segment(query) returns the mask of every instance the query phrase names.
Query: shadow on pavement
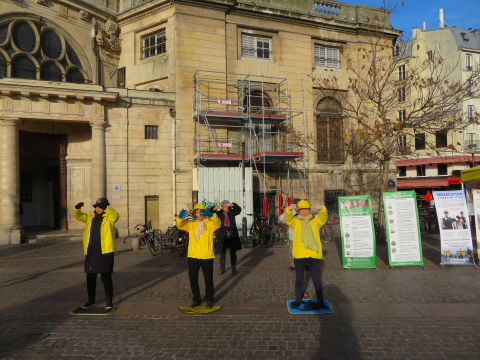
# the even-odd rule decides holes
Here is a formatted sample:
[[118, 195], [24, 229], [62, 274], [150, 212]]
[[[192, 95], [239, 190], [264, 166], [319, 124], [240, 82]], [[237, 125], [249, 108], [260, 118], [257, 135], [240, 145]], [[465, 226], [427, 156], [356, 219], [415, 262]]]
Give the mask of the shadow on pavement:
[[[171, 272], [135, 272], [124, 270], [114, 271], [113, 275], [114, 289], [114, 304], [118, 304], [133, 297], [148, 287], [154, 286], [187, 270], [185, 258], [176, 260], [174, 254], [167, 254], [166, 257], [172, 256], [171, 261], [180, 264], [184, 262], [185, 266], [174, 267]], [[11, 307], [1, 309], [2, 313], [19, 315], [25, 313], [26, 306], [30, 311], [26, 313], [42, 315], [42, 312], [37, 312], [39, 304], [49, 303], [59, 307], [64, 307], [72, 303], [77, 303], [79, 307], [87, 300], [86, 280], [73, 286], [68, 286], [60, 290], [36, 298], [27, 302], [23, 302]], [[0, 338], [0, 359], [14, 355], [23, 354], [22, 350], [41, 340], [27, 327], [23, 331]], [[44, 316], [31, 320], [44, 326], [43, 331], [47, 333], [53, 333], [59, 324], [49, 320], [52, 315]], [[49, 273], [51, 277], [55, 271], [84, 264], [84, 260], [27, 277], [17, 283], [30, 281]], [[150, 257], [150, 259], [137, 264], [129, 269], [137, 267], [159, 267], [166, 259], [162, 257]], [[104, 297], [104, 286], [98, 278], [97, 283], [97, 305], [102, 306], [101, 301]], [[74, 308], [59, 310], [65, 312], [65, 316], [61, 315], [59, 323], [69, 321], [68, 312]], [[131, 251], [116, 251], [116, 257], [123, 255]], [[122, 281], [135, 286], [122, 286]], [[83, 265], [78, 271], [83, 273]], [[52, 281], [61, 281], [53, 278]], [[132, 293], [127, 292], [137, 289]], [[59, 304], [59, 300], [65, 305]], [[11, 291], [15, 291], [14, 287]]]
[[[238, 268], [238, 274], [232, 277], [230, 276], [224, 278], [219, 284], [215, 286], [215, 297], [216, 301], [220, 300], [243, 279], [249, 274], [249, 270], [242, 269], [243, 266], [248, 267], [246, 266], [255, 268], [257, 266], [266, 258], [273, 255], [273, 251], [271, 249], [259, 247], [256, 247], [250, 251], [237, 262], [237, 267], [242, 264], [242, 267]], [[219, 292], [218, 290], [225, 286], [228, 282], [229, 283], [223, 290]]]
[[5, 246], [1, 246], [0, 249], [0, 257], [10, 256], [13, 255], [23, 253], [30, 251], [39, 250], [56, 245], [59, 243], [51, 242], [44, 242], [46, 243], [32, 244], [11, 245]]
[[[315, 353], [311, 358], [313, 360], [326, 359], [324, 360], [338, 359], [361, 360], [361, 355], [356, 332], [353, 326], [351, 316], [337, 316], [334, 314], [325, 314], [323, 315], [318, 315], [319, 331], [318, 348]], [[335, 299], [337, 304], [342, 304], [342, 309], [347, 314], [351, 313], [349, 307], [349, 299], [346, 298], [337, 286], [333, 285], [326, 285], [324, 288], [324, 295], [326, 300], [331, 299]], [[330, 302], [336, 313], [341, 311], [334, 303]]]

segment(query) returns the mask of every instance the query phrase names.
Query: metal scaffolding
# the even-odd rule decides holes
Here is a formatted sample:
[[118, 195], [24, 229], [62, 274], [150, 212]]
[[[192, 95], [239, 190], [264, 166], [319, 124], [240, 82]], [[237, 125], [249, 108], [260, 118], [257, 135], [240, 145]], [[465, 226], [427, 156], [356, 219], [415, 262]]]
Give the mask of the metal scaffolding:
[[[245, 144], [245, 160], [256, 171], [265, 200], [267, 192], [275, 191], [290, 198], [294, 191], [302, 190], [306, 198], [307, 181], [305, 159], [305, 122], [303, 77], [301, 81], [301, 110], [293, 110], [288, 85], [288, 79], [262, 75], [241, 74], [197, 69], [193, 77], [193, 96], [192, 100], [194, 135], [193, 141], [194, 153], [194, 161], [197, 166], [204, 165], [208, 162], [242, 162], [242, 145], [239, 132], [244, 131], [249, 135]], [[280, 166], [278, 188], [267, 187], [267, 173], [271, 173]], [[291, 187], [291, 172], [298, 174], [300, 187]], [[281, 185], [281, 173], [286, 173], [286, 185]], [[297, 127], [301, 124], [301, 131], [294, 130], [294, 119]]]

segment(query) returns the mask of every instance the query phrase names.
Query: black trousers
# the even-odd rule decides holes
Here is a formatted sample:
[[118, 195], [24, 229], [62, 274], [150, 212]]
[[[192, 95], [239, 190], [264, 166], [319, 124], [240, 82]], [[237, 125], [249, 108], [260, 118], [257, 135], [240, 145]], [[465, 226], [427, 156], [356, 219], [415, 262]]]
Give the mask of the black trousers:
[[[87, 288], [89, 299], [95, 299], [96, 295], [96, 287], [97, 273], [87, 273]], [[113, 297], [113, 284], [111, 276], [111, 273], [102, 273], [101, 275], [101, 279], [104, 285], [105, 291], [105, 295], [108, 296]]]
[[311, 258], [304, 258], [300, 259], [294, 259], [296, 276], [295, 289], [295, 300], [297, 303], [301, 302], [303, 293], [303, 286], [305, 270], [305, 266], [308, 265], [315, 290], [319, 303], [323, 305], [323, 289], [321, 272], [320, 267], [320, 260]]
[[236, 250], [229, 248], [224, 248], [224, 252], [221, 252], [220, 255], [220, 269], [225, 270], [226, 262], [226, 255], [227, 249], [230, 253], [230, 261], [231, 265], [236, 265], [237, 261], [237, 257]]
[[204, 259], [188, 258], [189, 277], [191, 289], [193, 296], [193, 302], [201, 303], [200, 289], [198, 283], [198, 277], [200, 268], [201, 268], [204, 276], [205, 284], [205, 295], [206, 301], [214, 301], [214, 295], [213, 272], [213, 265], [214, 259]]

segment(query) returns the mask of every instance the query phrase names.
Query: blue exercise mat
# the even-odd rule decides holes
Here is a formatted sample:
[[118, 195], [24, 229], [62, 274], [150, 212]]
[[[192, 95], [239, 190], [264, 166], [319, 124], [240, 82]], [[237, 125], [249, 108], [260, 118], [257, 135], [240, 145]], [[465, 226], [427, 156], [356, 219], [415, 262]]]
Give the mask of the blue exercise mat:
[[[301, 308], [305, 305], [299, 305], [301, 306], [297, 309], [293, 309], [291, 308], [291, 304], [295, 302], [295, 300], [290, 300], [292, 301], [287, 301], [287, 303], [288, 311], [293, 314], [330, 314], [334, 312], [333, 309], [328, 302], [328, 301], [324, 300], [324, 305], [328, 306], [328, 309], [315, 310], [307, 311], [302, 311]], [[308, 300], [314, 302], [312, 303], [316, 303], [319, 301], [317, 300]], [[302, 301], [303, 304], [307, 303], [305, 302], [307, 301]]]

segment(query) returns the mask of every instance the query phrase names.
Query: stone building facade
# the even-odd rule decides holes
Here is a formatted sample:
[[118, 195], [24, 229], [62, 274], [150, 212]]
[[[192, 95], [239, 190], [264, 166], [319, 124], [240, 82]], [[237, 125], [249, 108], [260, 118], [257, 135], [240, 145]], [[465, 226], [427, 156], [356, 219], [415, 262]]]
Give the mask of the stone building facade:
[[[388, 43], [393, 45], [398, 33], [391, 28], [388, 11], [328, 1], [261, 0], [257, 1], [209, 0], [77, 0], [4, 0], [0, 13], [0, 117], [2, 199], [0, 243], [20, 243], [26, 229], [50, 227], [79, 230], [83, 225], [72, 218], [72, 207], [81, 200], [88, 205], [105, 195], [121, 216], [117, 226], [120, 237], [133, 232], [134, 226], [153, 214], [154, 226], [163, 229], [171, 225], [174, 213], [192, 203], [192, 191], [195, 187], [192, 115], [192, 76], [198, 68], [228, 73], [253, 74], [275, 77], [288, 77], [290, 106], [295, 109], [305, 108], [305, 132], [314, 136], [341, 136], [341, 131], [330, 126], [323, 135], [318, 132], [318, 118], [325, 110], [325, 104], [335, 101], [335, 95], [313, 87], [309, 77], [313, 72], [328, 72], [347, 81], [349, 74], [346, 64], [339, 61], [338, 48], [354, 48], [365, 42], [369, 19], [379, 18]], [[327, 191], [362, 192], [359, 177], [368, 176], [368, 165], [357, 165], [350, 158], [331, 162], [331, 155], [323, 157], [312, 151], [305, 151], [309, 198], [323, 202]], [[269, 187], [279, 187], [273, 174], [268, 180]], [[341, 127], [353, 126], [346, 119], [342, 119]]]

